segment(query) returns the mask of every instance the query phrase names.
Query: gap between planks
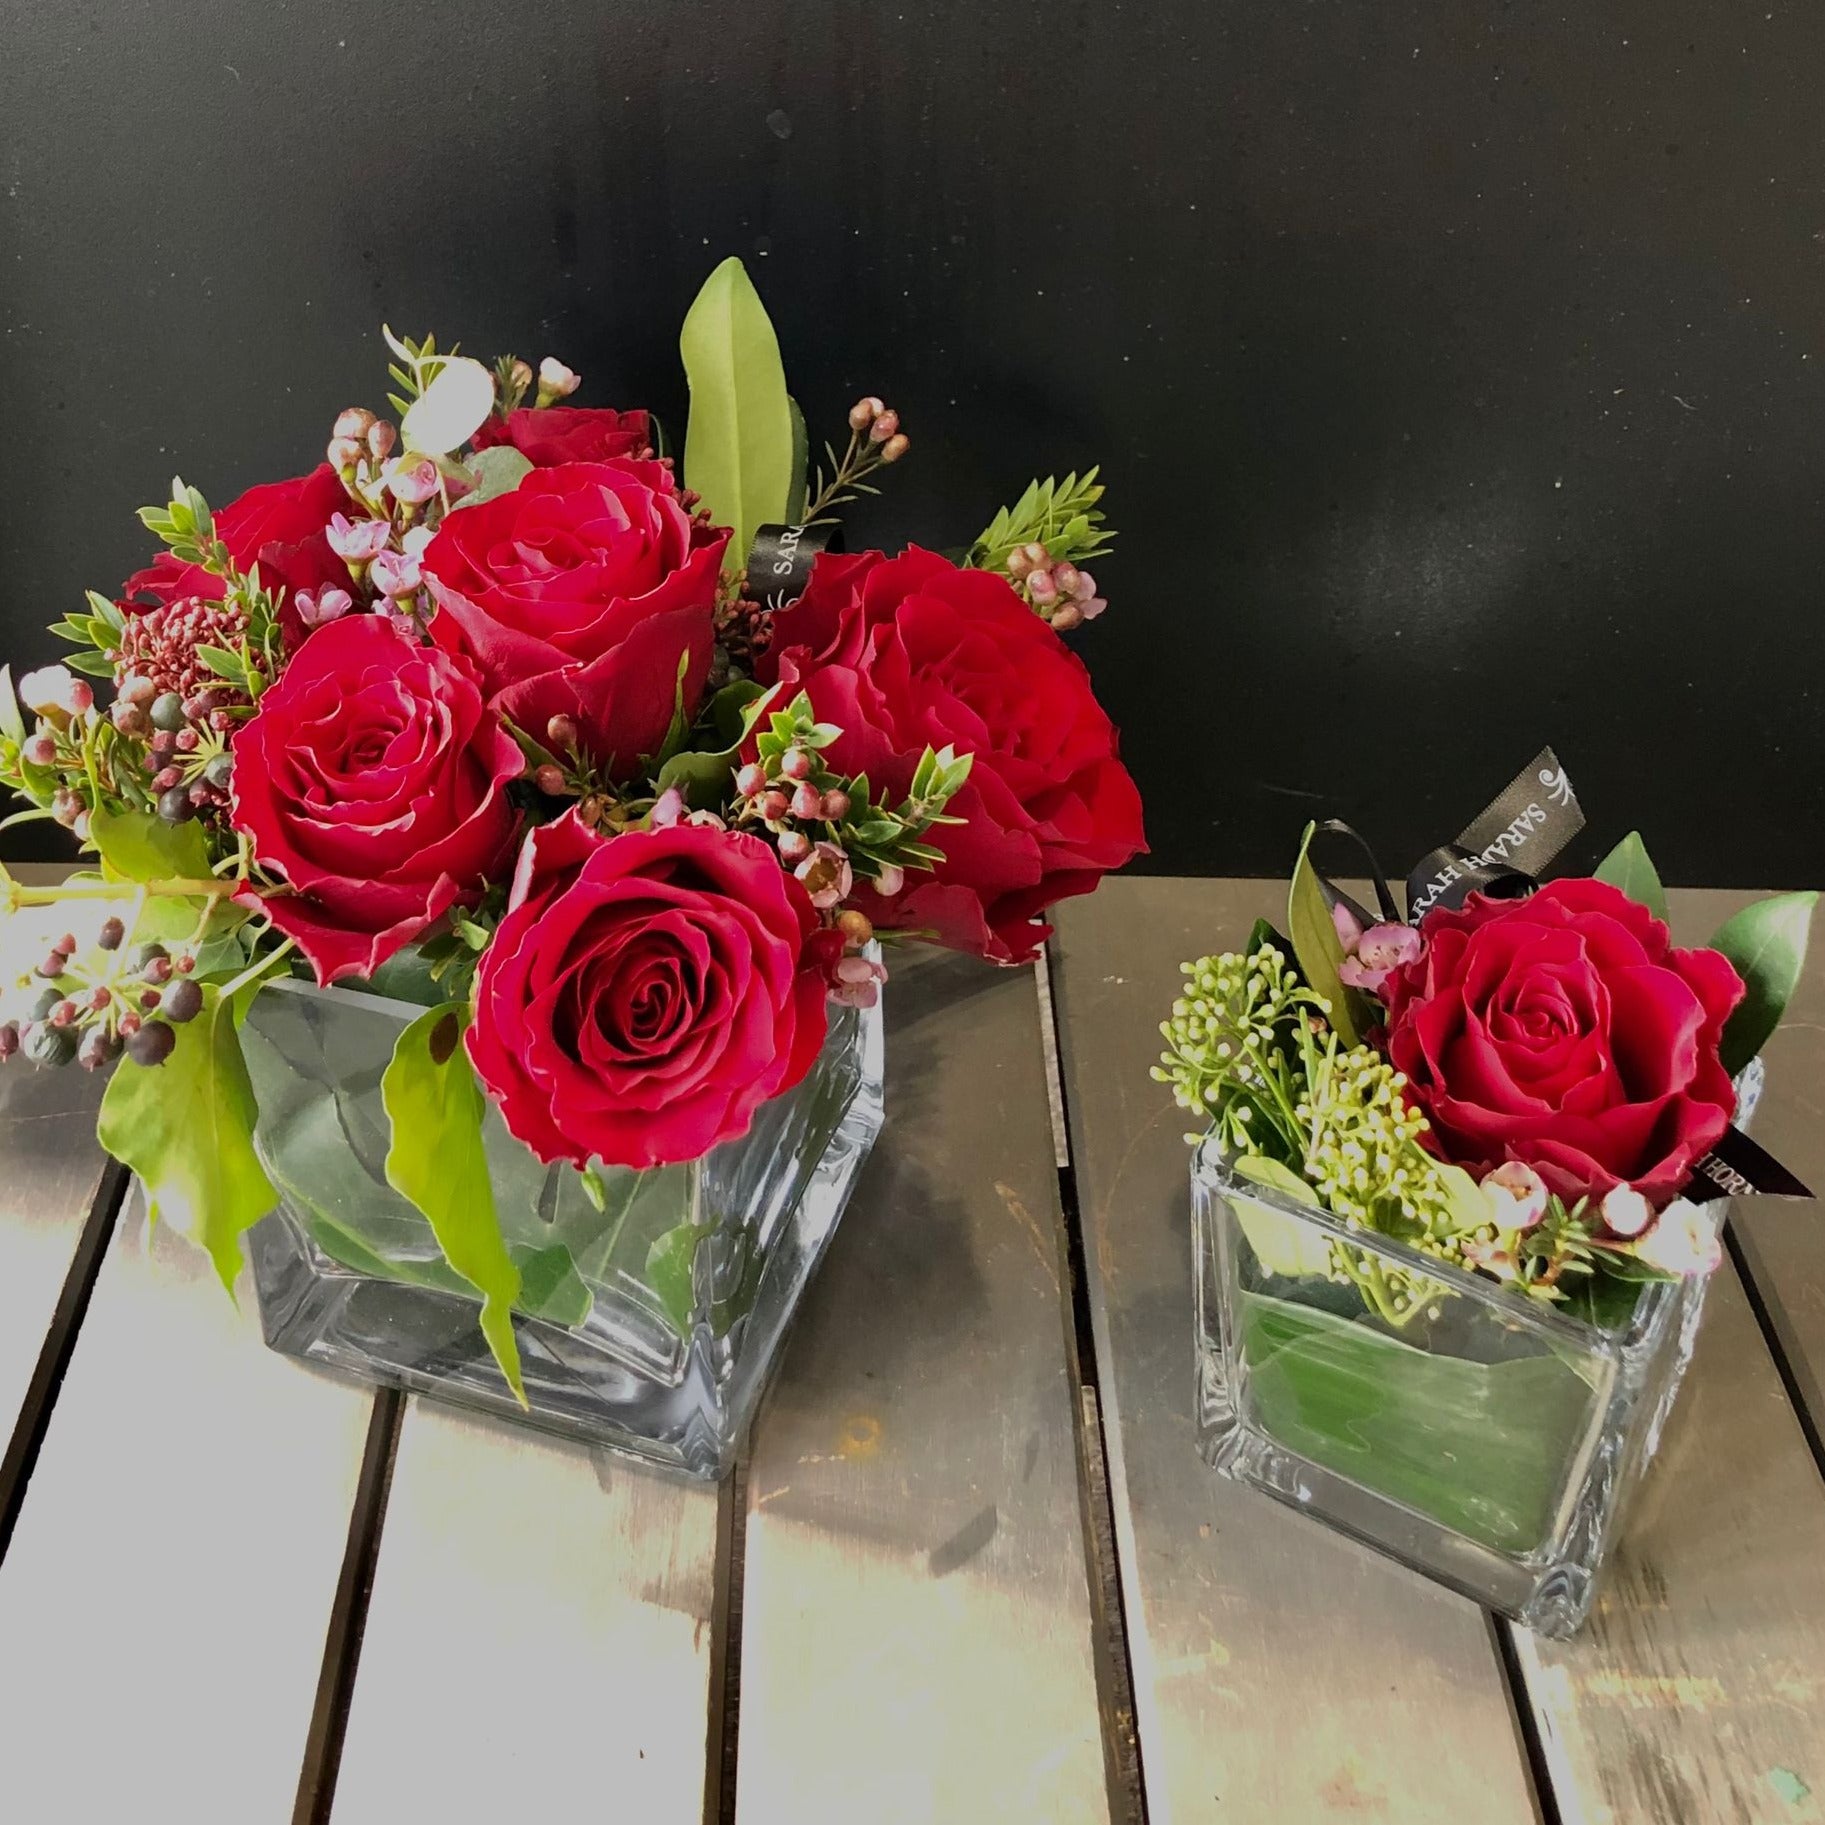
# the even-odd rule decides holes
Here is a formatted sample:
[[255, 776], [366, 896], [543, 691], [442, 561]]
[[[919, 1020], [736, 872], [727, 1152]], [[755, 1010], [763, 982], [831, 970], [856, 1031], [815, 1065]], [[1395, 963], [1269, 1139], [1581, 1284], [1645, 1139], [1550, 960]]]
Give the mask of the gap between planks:
[[1074, 1430], [1078, 1461], [1080, 1500], [1095, 1633], [1093, 1649], [1110, 1816], [1115, 1825], [1147, 1825], [1148, 1811], [1136, 1717], [1132, 1663], [1101, 1412], [1100, 1389], [1085, 1259], [1085, 1246], [1069, 1134], [1048, 948], [1041, 948], [1035, 976], [1069, 1285], [1062, 1307], [1074, 1394]]
[[58, 1297], [43, 1344], [0, 1467], [0, 1558], [4, 1558], [36, 1463], [117, 1218], [124, 1203], [131, 1177], [120, 1163], [110, 1160], [104, 1167]]

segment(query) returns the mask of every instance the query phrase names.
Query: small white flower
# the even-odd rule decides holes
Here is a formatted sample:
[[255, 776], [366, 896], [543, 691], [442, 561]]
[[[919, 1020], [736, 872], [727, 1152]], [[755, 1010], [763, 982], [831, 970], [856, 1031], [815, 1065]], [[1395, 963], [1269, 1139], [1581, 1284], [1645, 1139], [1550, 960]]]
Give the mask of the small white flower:
[[1534, 1170], [1523, 1162], [1510, 1160], [1495, 1167], [1481, 1181], [1497, 1229], [1504, 1232], [1525, 1231], [1537, 1225], [1545, 1215], [1549, 1194], [1545, 1183]]
[[1601, 1214], [1606, 1227], [1615, 1235], [1626, 1238], [1640, 1237], [1654, 1220], [1654, 1212], [1646, 1199], [1629, 1185], [1619, 1184], [1606, 1193], [1601, 1204]]
[[1704, 1275], [1714, 1271], [1721, 1261], [1722, 1253], [1718, 1222], [1708, 1214], [1707, 1207], [1680, 1200], [1668, 1206], [1635, 1245], [1634, 1253], [1642, 1262], [1665, 1273], [1686, 1276]]

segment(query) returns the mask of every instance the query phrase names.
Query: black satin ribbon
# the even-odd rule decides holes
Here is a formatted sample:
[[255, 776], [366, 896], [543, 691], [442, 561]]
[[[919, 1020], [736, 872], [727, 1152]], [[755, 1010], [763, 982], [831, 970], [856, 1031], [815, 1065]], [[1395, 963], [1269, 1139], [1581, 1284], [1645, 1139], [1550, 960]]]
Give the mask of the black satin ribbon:
[[788, 607], [801, 597], [809, 581], [815, 559], [824, 552], [841, 550], [841, 527], [833, 521], [804, 524], [767, 524], [758, 528], [748, 556], [746, 594], [764, 608], [776, 611]]
[[1711, 1152], [1698, 1162], [1682, 1196], [1697, 1204], [1731, 1196], [1772, 1195], [1810, 1198], [1815, 1196], [1802, 1181], [1733, 1124]]

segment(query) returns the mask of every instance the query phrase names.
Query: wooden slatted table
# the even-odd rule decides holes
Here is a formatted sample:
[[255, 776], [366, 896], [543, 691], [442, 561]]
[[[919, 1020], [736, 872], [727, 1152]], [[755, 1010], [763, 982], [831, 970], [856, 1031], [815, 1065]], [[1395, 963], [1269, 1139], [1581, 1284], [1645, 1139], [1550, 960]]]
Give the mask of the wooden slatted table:
[[[1825, 1817], [1825, 1635], [1825, 1226], [1806, 1206], [1769, 1202], [1738, 1212], [1690, 1383], [1589, 1629], [1573, 1644], [1545, 1644], [1279, 1506], [1209, 1475], [1193, 1448], [1186, 1156], [1178, 1113], [1147, 1073], [1180, 958], [1234, 943], [1279, 897], [1273, 883], [1135, 878], [1063, 909], [1046, 974], [998, 973], [945, 957], [906, 962], [890, 988], [889, 1123], [803, 1313], [737, 1476], [719, 1491], [306, 1369], [263, 1350], [246, 1285], [238, 1312], [182, 1242], [157, 1232], [88, 1136], [98, 1086], [76, 1072], [0, 1071], [0, 1625], [0, 1820], [48, 1825], [167, 1815], [198, 1825], [323, 1820], [352, 1825], [538, 1818], [969, 1825], [1331, 1820], [1802, 1825]], [[1825, 954], [1774, 1045], [1759, 1134], [1804, 1177], [1825, 1186]], [[1747, 895], [1675, 894], [1675, 926], [1694, 940]]]

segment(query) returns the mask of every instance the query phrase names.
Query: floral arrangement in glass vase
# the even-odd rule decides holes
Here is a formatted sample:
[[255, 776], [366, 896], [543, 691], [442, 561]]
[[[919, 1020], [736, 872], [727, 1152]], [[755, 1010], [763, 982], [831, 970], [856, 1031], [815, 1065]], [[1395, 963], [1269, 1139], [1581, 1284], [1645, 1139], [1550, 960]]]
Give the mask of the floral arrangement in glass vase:
[[75, 647], [66, 663], [0, 682], [0, 777], [99, 860], [55, 887], [0, 880], [10, 910], [54, 903], [57, 922], [0, 1007], [0, 1055], [114, 1071], [100, 1102], [99, 1138], [234, 1284], [249, 1230], [268, 1337], [305, 1355], [534, 1414], [701, 1471], [719, 1468], [880, 1119], [879, 993], [894, 947], [920, 937], [1011, 965], [1035, 956], [1042, 912], [1143, 848], [1140, 802], [1067, 634], [1104, 608], [1087, 563], [1109, 547], [1095, 472], [1034, 484], [954, 560], [923, 549], [838, 555], [836, 514], [909, 453], [897, 413], [872, 396], [849, 410], [847, 443], [814, 467], [768, 316], [738, 260], [710, 276], [680, 337], [691, 400], [681, 480], [648, 413], [571, 406], [579, 377], [557, 362], [481, 361], [390, 334], [393, 417], [350, 408], [308, 475], [253, 488], [218, 513], [182, 482], [140, 517], [167, 549], [54, 629]]
[[1290, 886], [1286, 938], [1261, 924], [1243, 949], [1189, 963], [1156, 1075], [1202, 1123], [1193, 1175], [1199, 1261], [1200, 1433], [1215, 1466], [1303, 1506], [1550, 1634], [1578, 1626], [1625, 1494], [1652, 1451], [1691, 1347], [1707, 1279], [1719, 1262], [1721, 1197], [1806, 1190], [1741, 1132], [1760, 1087], [1759, 1054], [1795, 987], [1815, 894], [1788, 894], [1749, 906], [1699, 949], [1672, 943], [1661, 886], [1639, 837], [1631, 834], [1589, 878], [1535, 878], [1583, 819], [1550, 749], [1457, 842], [1430, 855], [1409, 878], [1409, 922], [1376, 869], [1377, 913], [1318, 874], [1309, 827]]

